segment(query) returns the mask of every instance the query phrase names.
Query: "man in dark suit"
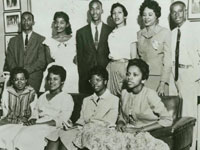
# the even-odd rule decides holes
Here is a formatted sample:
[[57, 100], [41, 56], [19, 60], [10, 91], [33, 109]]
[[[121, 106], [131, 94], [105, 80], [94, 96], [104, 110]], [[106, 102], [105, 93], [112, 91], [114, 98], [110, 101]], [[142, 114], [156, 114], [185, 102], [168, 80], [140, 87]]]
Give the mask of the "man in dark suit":
[[29, 73], [30, 77], [29, 79], [29, 83], [38, 93], [40, 86], [43, 75], [43, 69], [44, 71], [46, 65], [45, 56], [45, 51], [44, 47], [42, 43], [43, 42], [45, 38], [42, 36], [32, 31], [32, 27], [34, 24], [34, 17], [32, 13], [28, 12], [24, 12], [21, 17], [21, 21], [22, 33], [10, 39], [7, 50], [6, 54], [5, 65], [5, 69], [10, 72], [13, 68], [18, 67], [22, 67], [26, 69]]
[[98, 0], [92, 0], [89, 4], [89, 13], [91, 17], [91, 23], [85, 26], [78, 30], [76, 35], [77, 51], [78, 70], [79, 76], [79, 92], [82, 93], [87, 93], [92, 95], [93, 91], [89, 83], [89, 79], [88, 75], [91, 68], [96, 65], [100, 65], [106, 68], [107, 65], [109, 60], [108, 58], [109, 50], [107, 41], [108, 37], [108, 36], [112, 30], [112, 28], [105, 24], [101, 21], [101, 16], [103, 12], [102, 5], [102, 3]]

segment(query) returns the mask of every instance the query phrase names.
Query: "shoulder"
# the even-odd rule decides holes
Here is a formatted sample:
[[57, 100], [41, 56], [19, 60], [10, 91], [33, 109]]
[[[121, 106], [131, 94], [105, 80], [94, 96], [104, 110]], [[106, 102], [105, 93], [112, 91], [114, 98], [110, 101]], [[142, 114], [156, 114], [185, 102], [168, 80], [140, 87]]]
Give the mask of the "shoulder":
[[45, 39], [45, 37], [35, 32], [32, 32], [33, 36], [37, 37], [40, 41], [44, 41]]
[[110, 26], [104, 23], [102, 23], [102, 27], [110, 31], [110, 32], [115, 28], [113, 28]]
[[22, 34], [19, 34], [15, 36], [10, 39], [9, 43], [11, 43], [19, 40], [22, 36]]
[[77, 30], [77, 33], [82, 33], [87, 31], [90, 27], [89, 23], [88, 25], [86, 25], [83, 27]]
[[161, 100], [156, 91], [152, 89], [145, 87], [144, 88], [144, 93], [147, 97], [148, 102], [153, 103], [155, 103]]
[[118, 103], [119, 99], [118, 97], [114, 95], [107, 89], [106, 93], [107, 91], [106, 98], [108, 101], [111, 101], [111, 103]]
[[159, 25], [157, 27], [160, 32], [164, 34], [170, 34], [172, 32], [167, 28], [163, 27]]
[[73, 99], [71, 95], [66, 92], [62, 92], [61, 91], [60, 96], [64, 98], [63, 99], [68, 101], [73, 102]]

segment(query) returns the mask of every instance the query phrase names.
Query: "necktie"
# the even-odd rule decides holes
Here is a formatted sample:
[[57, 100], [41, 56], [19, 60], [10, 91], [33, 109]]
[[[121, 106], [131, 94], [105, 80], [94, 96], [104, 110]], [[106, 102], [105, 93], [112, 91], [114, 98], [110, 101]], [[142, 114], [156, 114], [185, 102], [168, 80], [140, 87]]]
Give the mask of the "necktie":
[[178, 79], [178, 74], [179, 60], [179, 47], [181, 34], [180, 29], [178, 29], [177, 36], [176, 48], [175, 53], [175, 81], [179, 80]]
[[96, 25], [95, 30], [95, 46], [97, 50], [98, 47], [98, 29]]
[[97, 97], [99, 98], [95, 101], [98, 103], [100, 99], [100, 97]]
[[25, 47], [27, 47], [28, 43], [28, 34], [26, 34], [25, 43]]

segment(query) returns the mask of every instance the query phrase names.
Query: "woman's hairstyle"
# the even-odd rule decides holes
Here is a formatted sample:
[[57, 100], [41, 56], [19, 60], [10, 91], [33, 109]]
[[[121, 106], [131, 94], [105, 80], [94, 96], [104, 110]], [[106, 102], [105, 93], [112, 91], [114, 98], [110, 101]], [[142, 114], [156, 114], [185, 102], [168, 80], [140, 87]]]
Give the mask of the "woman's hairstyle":
[[60, 12], [56, 12], [54, 15], [54, 19], [53, 17], [54, 22], [55, 22], [57, 18], [63, 18], [67, 24], [69, 24], [68, 28], [67, 26], [65, 30], [66, 34], [68, 34], [68, 35], [72, 33], [71, 25], [69, 21], [69, 16], [65, 13], [61, 11]]
[[98, 65], [99, 66], [94, 66], [90, 71], [89, 78], [91, 79], [93, 75], [97, 75], [101, 77], [105, 80], [108, 80], [108, 74], [107, 70], [103, 67]]
[[66, 78], [66, 71], [62, 66], [55, 65], [51, 66], [48, 70], [47, 81], [49, 78], [50, 73], [52, 73], [56, 75], [59, 75], [61, 77], [61, 81], [64, 82]]
[[129, 67], [133, 66], [137, 66], [140, 70], [142, 73], [142, 80], [147, 80], [149, 76], [149, 66], [146, 62], [141, 59], [138, 59], [137, 58], [133, 59], [129, 60], [129, 62], [127, 68], [127, 72], [129, 68]]
[[122, 10], [124, 14], [125, 18], [126, 17], [128, 16], [128, 12], [126, 8], [124, 8], [126, 7], [119, 3], [114, 3], [111, 8], [111, 9], [110, 13], [112, 17], [113, 11], [116, 7], [118, 7], [122, 8]]
[[153, 10], [157, 18], [159, 18], [161, 15], [161, 8], [157, 2], [153, 0], [145, 0], [141, 5], [139, 11], [140, 16], [143, 16], [143, 12], [146, 7]]
[[15, 77], [16, 74], [23, 73], [26, 80], [30, 79], [29, 78], [29, 74], [27, 70], [21, 67], [17, 67], [13, 69], [12, 68], [10, 75], [10, 81], [13, 81]]

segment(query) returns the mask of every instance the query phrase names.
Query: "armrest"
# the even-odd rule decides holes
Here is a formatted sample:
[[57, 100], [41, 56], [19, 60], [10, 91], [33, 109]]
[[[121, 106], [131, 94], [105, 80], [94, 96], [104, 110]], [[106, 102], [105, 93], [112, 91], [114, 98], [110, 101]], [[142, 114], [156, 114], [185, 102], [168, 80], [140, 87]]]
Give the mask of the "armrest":
[[172, 133], [176, 131], [181, 130], [185, 128], [187, 128], [187, 127], [192, 125], [193, 127], [195, 125], [196, 119], [193, 117], [182, 117], [178, 119], [177, 118], [177, 122], [176, 120], [175, 122], [172, 126], [172, 130], [171, 131]]
[[187, 128], [191, 126], [194, 126], [195, 124], [196, 119], [192, 117], [182, 117], [178, 119], [177, 119], [172, 126], [166, 127], [164, 127], [150, 131], [150, 134], [156, 138], [166, 137], [171, 135], [176, 132], [178, 132]]

